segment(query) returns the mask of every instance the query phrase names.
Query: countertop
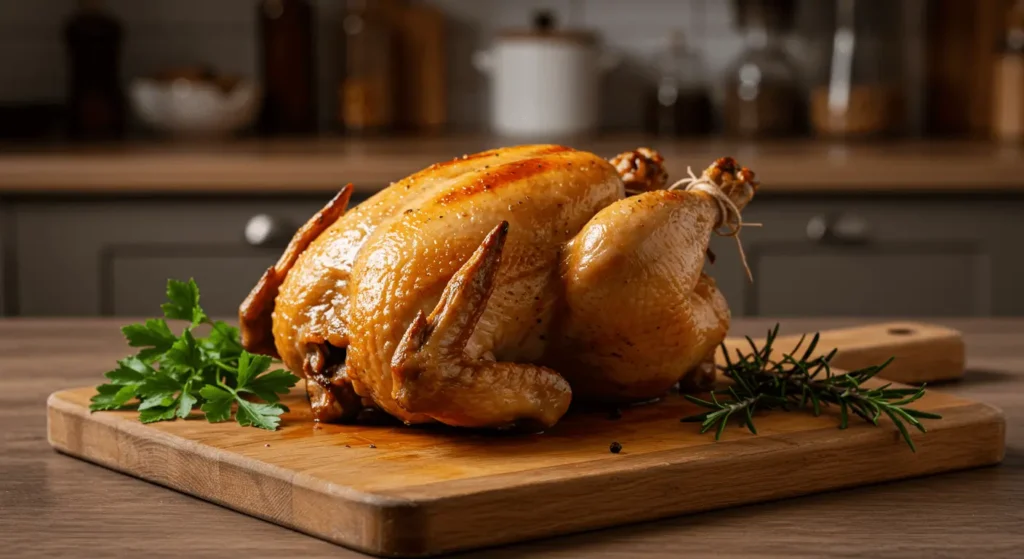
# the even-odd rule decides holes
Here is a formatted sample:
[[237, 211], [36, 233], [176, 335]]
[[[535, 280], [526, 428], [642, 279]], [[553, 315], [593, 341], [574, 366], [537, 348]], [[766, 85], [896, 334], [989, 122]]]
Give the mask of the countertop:
[[[1024, 544], [1024, 350], [1024, 319], [976, 319], [968, 320], [929, 320], [963, 330], [968, 347], [968, 373], [963, 381], [933, 387], [1000, 406], [1007, 418], [1007, 450], [1004, 462], [999, 466], [811, 496], [539, 541], [460, 555], [464, 557], [622, 558], [640, 556], [668, 559], [683, 556], [746, 557], [750, 556], [1017, 557]], [[116, 319], [0, 319], [0, 540], [3, 557], [121, 556], [178, 557], [359, 557], [363, 555], [55, 452], [46, 444], [45, 403], [48, 394], [59, 389], [96, 383], [113, 362], [127, 353], [117, 327], [127, 321]], [[867, 321], [786, 319], [784, 330], [797, 331], [844, 326]], [[732, 334], [761, 334], [771, 322], [764, 320], [736, 320]], [[778, 475], [799, 476], [799, 470]]]
[[[360, 193], [371, 193], [430, 164], [492, 147], [525, 142], [506, 139], [448, 136], [436, 138], [379, 139], [240, 140], [228, 143], [180, 144], [168, 141], [117, 144], [102, 146], [46, 146], [0, 145], [0, 194], [137, 194], [141, 193], [242, 194], [329, 193], [352, 181]], [[562, 143], [607, 156], [648, 144], [662, 151], [672, 177], [683, 177], [689, 165], [698, 173], [716, 158], [732, 154], [761, 177], [764, 193], [1024, 193], [1024, 147], [977, 142], [927, 142], [915, 141], [845, 145], [813, 140], [748, 144], [721, 140], [691, 141], [662, 140], [641, 136], [612, 136], [595, 139], [566, 140]]]

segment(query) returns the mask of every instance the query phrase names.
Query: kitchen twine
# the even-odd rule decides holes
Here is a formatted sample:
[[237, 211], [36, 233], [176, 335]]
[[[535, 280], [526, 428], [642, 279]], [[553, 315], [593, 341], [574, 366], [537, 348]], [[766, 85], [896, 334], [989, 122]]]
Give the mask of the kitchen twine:
[[[719, 212], [719, 219], [714, 228], [715, 233], [724, 237], [730, 237], [735, 238], [742, 264], [750, 281], [753, 282], [752, 272], [748, 264], [739, 234], [743, 226], [761, 227], [762, 223], [744, 223], [739, 209], [718, 184], [705, 176], [697, 177], [689, 166], [687, 170], [689, 177], [680, 179], [666, 189], [671, 191], [682, 188], [686, 191], [702, 191], [711, 196], [718, 206]], [[727, 228], [723, 231], [722, 226]]]

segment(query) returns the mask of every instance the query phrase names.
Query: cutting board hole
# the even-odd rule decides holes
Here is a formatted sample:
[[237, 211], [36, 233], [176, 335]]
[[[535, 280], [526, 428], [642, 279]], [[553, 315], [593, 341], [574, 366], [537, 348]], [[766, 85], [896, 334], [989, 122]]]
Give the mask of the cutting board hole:
[[907, 328], [888, 328], [888, 333], [892, 335], [903, 336], [913, 334], [914, 330]]

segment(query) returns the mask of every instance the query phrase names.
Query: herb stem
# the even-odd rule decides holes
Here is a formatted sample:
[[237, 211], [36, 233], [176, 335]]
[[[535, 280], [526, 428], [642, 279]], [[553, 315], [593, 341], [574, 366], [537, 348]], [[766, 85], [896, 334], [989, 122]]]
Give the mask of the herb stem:
[[905, 407], [925, 395], [924, 386], [916, 388], [891, 388], [891, 383], [875, 388], [864, 387], [863, 383], [873, 378], [891, 362], [891, 358], [881, 364], [837, 375], [829, 364], [838, 351], [811, 358], [821, 336], [814, 334], [800, 358], [794, 356], [805, 340], [804, 336], [794, 349], [777, 360], [772, 359], [773, 344], [780, 328], [777, 324], [768, 334], [765, 343], [759, 348], [749, 337], [750, 354], [737, 350], [735, 359], [731, 359], [723, 344], [722, 349], [726, 364], [720, 367], [725, 377], [734, 382], [726, 389], [711, 391], [709, 401], [690, 395], [683, 395], [687, 400], [710, 411], [682, 418], [683, 422], [701, 422], [701, 433], [717, 428], [715, 440], [720, 438], [730, 417], [738, 412], [743, 424], [756, 435], [753, 417], [755, 410], [788, 410], [810, 408], [816, 417], [824, 406], [839, 405], [840, 429], [848, 428], [849, 412], [876, 426], [883, 413], [890, 418], [911, 450], [917, 451], [905, 424], [909, 424], [922, 432], [927, 431], [919, 419], [940, 419], [939, 415]]

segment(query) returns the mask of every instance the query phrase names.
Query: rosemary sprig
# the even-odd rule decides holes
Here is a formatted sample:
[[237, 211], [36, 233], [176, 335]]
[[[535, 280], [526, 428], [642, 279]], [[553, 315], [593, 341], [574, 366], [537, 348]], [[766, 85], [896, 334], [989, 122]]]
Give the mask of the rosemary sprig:
[[798, 353], [805, 340], [803, 336], [791, 352], [782, 354], [780, 359], [773, 359], [774, 345], [779, 329], [777, 325], [768, 332], [765, 343], [759, 348], [750, 337], [746, 338], [751, 348], [748, 354], [736, 349], [735, 360], [731, 358], [723, 343], [722, 350], [726, 364], [720, 368], [725, 376], [733, 381], [733, 386], [712, 391], [708, 400], [685, 394], [687, 400], [709, 410], [680, 420], [701, 423], [701, 434], [715, 429], [715, 440], [719, 440], [730, 420], [736, 420], [754, 434], [758, 434], [754, 422], [754, 411], [779, 410], [787, 411], [810, 408], [816, 417], [824, 406], [839, 406], [839, 429], [848, 428], [850, 413], [877, 426], [879, 418], [884, 414], [891, 419], [912, 451], [917, 451], [906, 425], [910, 425], [923, 433], [927, 431], [920, 419], [941, 419], [940, 415], [905, 407], [925, 395], [925, 385], [915, 388], [892, 388], [891, 383], [875, 388], [862, 387], [863, 383], [874, 377], [892, 362], [892, 358], [880, 364], [842, 374], [834, 374], [829, 363], [838, 350], [812, 358], [820, 338], [816, 332], [802, 354]]

